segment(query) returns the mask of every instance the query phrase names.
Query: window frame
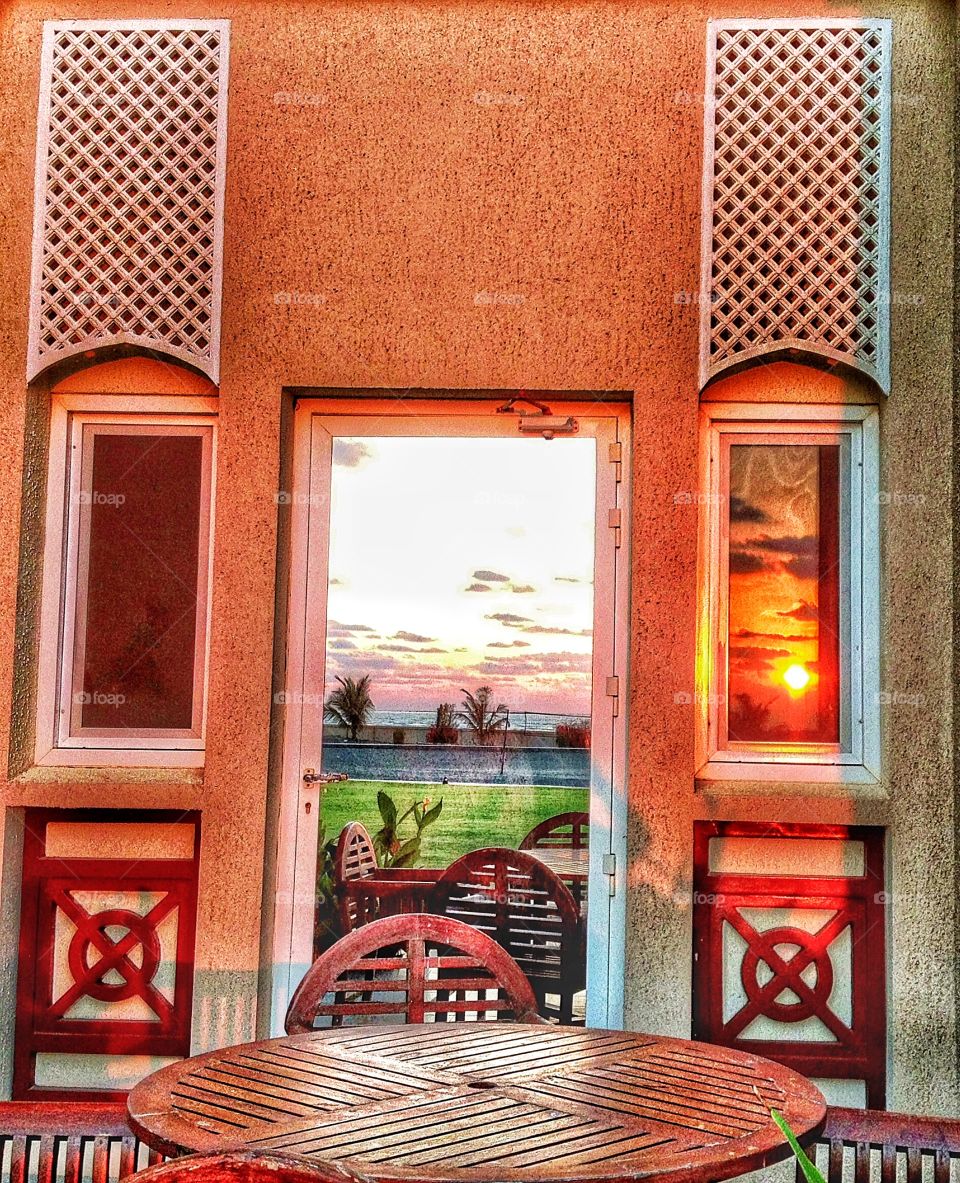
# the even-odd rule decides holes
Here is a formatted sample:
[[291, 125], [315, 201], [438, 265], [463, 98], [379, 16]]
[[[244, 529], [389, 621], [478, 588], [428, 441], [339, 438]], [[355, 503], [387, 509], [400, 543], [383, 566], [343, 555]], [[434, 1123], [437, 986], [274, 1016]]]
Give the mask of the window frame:
[[[700, 407], [701, 466], [699, 596], [697, 663], [697, 777], [706, 780], [762, 780], [875, 784], [880, 778], [879, 659], [880, 613], [879, 580], [879, 415], [876, 406], [828, 406], [809, 404], [717, 403]], [[726, 664], [728, 613], [728, 459], [732, 443], [841, 444], [841, 540], [840, 743], [785, 746], [741, 743], [730, 747], [725, 741], [727, 678]]]
[[[142, 397], [120, 400], [106, 396], [53, 396], [51, 412], [38, 670], [35, 761], [36, 765], [200, 767], [204, 761], [213, 559], [213, 523], [216, 483], [217, 400], [199, 397]], [[97, 434], [164, 434], [165, 428], [172, 434], [200, 435], [202, 442], [197, 610], [194, 657], [194, 702], [191, 728], [130, 730], [119, 734], [74, 726], [72, 700], [80, 672], [79, 639], [85, 596], [83, 573], [89, 541], [89, 515], [80, 496], [90, 478], [90, 444]]]

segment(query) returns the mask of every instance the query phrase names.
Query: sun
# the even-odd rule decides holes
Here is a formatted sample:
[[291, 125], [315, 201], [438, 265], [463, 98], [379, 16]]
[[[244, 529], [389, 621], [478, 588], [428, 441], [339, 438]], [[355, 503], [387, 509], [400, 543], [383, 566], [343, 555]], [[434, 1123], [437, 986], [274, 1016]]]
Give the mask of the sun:
[[804, 691], [811, 682], [811, 674], [802, 664], [794, 663], [789, 666], [783, 671], [782, 679], [789, 689], [796, 693]]

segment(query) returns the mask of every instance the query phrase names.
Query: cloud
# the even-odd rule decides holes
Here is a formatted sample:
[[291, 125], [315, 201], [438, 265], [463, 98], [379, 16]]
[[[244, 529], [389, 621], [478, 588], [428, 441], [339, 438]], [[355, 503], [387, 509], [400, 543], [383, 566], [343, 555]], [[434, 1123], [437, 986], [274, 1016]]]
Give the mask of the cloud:
[[473, 572], [472, 578], [476, 580], [490, 582], [509, 582], [509, 576], [487, 569], [479, 569]]
[[774, 536], [764, 535], [746, 540], [730, 549], [729, 567], [731, 574], [750, 575], [764, 570], [787, 573], [799, 579], [813, 579], [819, 574], [819, 539], [814, 535], [796, 535]]
[[328, 642], [330, 650], [344, 651], [358, 648], [354, 641], [344, 638], [334, 638]]
[[762, 523], [768, 520], [767, 514], [759, 507], [745, 500], [732, 495], [729, 500], [729, 516], [731, 521], [736, 522]]
[[525, 624], [533, 624], [532, 619], [512, 613], [506, 612], [499, 612], [486, 615], [485, 619], [496, 621], [501, 623], [508, 627], [519, 627]]
[[731, 575], [753, 575], [770, 568], [768, 561], [762, 556], [740, 548], [731, 548], [729, 555], [729, 571]]
[[436, 641], [437, 637], [431, 637], [415, 633], [405, 630], [399, 630], [389, 639], [417, 643], [427, 643]]
[[759, 632], [746, 629], [738, 629], [734, 635], [739, 639], [746, 639], [769, 640], [786, 642], [789, 641], [808, 641], [812, 639], [811, 635], [807, 634]]
[[592, 636], [592, 629], [571, 629], [555, 626], [531, 625], [522, 629], [523, 633], [546, 635], [587, 636]]
[[492, 590], [488, 585], [481, 583], [475, 582], [463, 589], [466, 592], [488, 592]]
[[786, 649], [776, 649], [757, 646], [730, 646], [730, 660], [741, 672], [766, 673], [773, 669], [775, 659], [793, 656], [791, 651]]
[[557, 582], [572, 584], [588, 584], [592, 583], [592, 580], [570, 576], [555, 576], [554, 579]]
[[419, 651], [408, 645], [388, 643], [377, 646], [377, 651], [382, 652], [414, 653]]
[[819, 621], [819, 616], [817, 607], [806, 601], [800, 600], [791, 609], [784, 611], [778, 611], [775, 613], [777, 617], [801, 621]]
[[515, 640], [508, 642], [497, 641], [495, 642], [489, 642], [487, 646], [489, 648], [498, 648], [507, 649], [517, 647], [530, 647], [530, 643], [520, 640]]
[[367, 445], [361, 441], [335, 438], [333, 446], [333, 463], [338, 466], [350, 468], [357, 468], [366, 460], [372, 458], [373, 454]]
[[373, 627], [365, 624], [347, 624], [334, 620], [328, 621], [327, 632], [328, 636], [346, 636], [358, 633], [375, 633]]
[[591, 668], [591, 658], [589, 654], [578, 654], [567, 652], [515, 655], [488, 658], [476, 666], [478, 673], [495, 675], [502, 678], [538, 675], [583, 674], [589, 673]]
[[337, 577], [331, 577], [328, 582], [329, 586], [344, 586], [344, 581]]
[[525, 594], [534, 593], [537, 589], [531, 585], [525, 585], [511, 584], [510, 589], [509, 590], [514, 594]]
[[748, 540], [742, 544], [751, 549], [791, 555], [805, 555], [818, 552], [819, 541], [816, 535], [799, 535], [774, 536], [765, 535]]

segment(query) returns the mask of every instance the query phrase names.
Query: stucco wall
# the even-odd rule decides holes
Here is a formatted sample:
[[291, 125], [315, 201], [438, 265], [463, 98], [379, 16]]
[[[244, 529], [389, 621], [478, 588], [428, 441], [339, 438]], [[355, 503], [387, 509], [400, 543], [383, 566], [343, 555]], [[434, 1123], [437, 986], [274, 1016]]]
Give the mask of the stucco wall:
[[[5, 75], [15, 81], [0, 92], [0, 146], [6, 166], [0, 215], [7, 273], [1, 300], [3, 390], [0, 413], [0, 735], [7, 737], [12, 700], [22, 735], [29, 707], [45, 381], [28, 394], [24, 381], [40, 22], [51, 18], [163, 15], [232, 19], [219, 457], [207, 763], [203, 775], [30, 769], [20, 740], [2, 790], [6, 803], [202, 808], [204, 817], [198, 947], [196, 1046], [250, 1035], [260, 958], [262, 876], [271, 721], [282, 390], [295, 388], [634, 390], [633, 583], [631, 633], [628, 1023], [651, 1030], [689, 1032], [691, 823], [697, 817], [876, 822], [890, 826], [892, 1079], [891, 1104], [925, 1110], [955, 1109], [956, 1061], [951, 676], [951, 208], [952, 6], [932, 1], [869, 7], [894, 22], [894, 241], [894, 287], [924, 299], [893, 306], [893, 389], [882, 413], [883, 487], [923, 498], [884, 511], [884, 688], [920, 694], [920, 706], [885, 713], [885, 783], [873, 790], [815, 792], [810, 786], [694, 786], [692, 707], [675, 706], [673, 694], [693, 687], [697, 513], [672, 495], [697, 488], [697, 305], [675, 298], [698, 287], [704, 24], [709, 16], [798, 15], [795, 6], [679, 3], [195, 3], [10, 3], [1, 12]], [[709, 397], [874, 401], [874, 393], [855, 380], [781, 365], [720, 382]], [[856, 15], [857, 7], [809, 2], [803, 14]], [[18, 569], [24, 642], [14, 650]], [[282, 292], [317, 297], [306, 303], [283, 302]], [[8, 872], [3, 897], [17, 890]]]

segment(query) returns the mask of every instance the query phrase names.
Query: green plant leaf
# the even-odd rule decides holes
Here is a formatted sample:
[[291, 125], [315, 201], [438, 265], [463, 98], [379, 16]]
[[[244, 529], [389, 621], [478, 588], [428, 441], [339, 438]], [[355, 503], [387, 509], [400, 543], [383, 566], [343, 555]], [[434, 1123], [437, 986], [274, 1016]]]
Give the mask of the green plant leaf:
[[395, 827], [397, 823], [397, 809], [394, 801], [384, 790], [380, 790], [377, 797], [378, 807], [381, 817], [384, 822], [386, 827], [391, 829]]
[[441, 813], [443, 802], [441, 798], [437, 804], [426, 811], [423, 816], [422, 824], [423, 828], [429, 825], [437, 819]]
[[799, 1164], [807, 1183], [826, 1183], [823, 1175], [817, 1166], [808, 1156], [800, 1145], [794, 1133], [784, 1118], [776, 1110], [771, 1110], [771, 1117], [785, 1135]]

